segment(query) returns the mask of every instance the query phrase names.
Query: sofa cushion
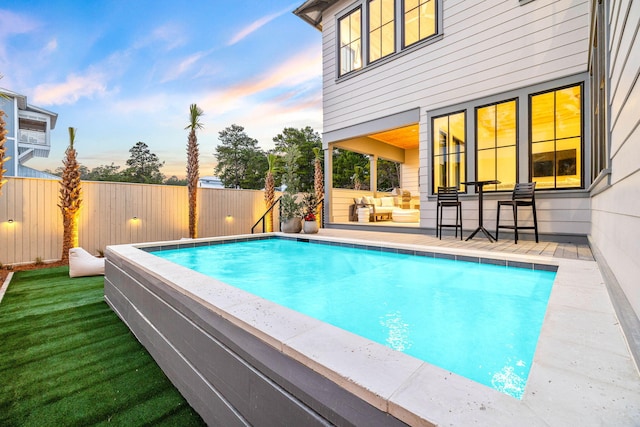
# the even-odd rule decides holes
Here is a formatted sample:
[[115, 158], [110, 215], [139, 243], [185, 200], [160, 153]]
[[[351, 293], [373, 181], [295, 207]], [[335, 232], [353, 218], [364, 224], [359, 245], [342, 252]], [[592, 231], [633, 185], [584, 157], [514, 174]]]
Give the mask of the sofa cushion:
[[381, 200], [381, 206], [388, 207], [393, 207], [394, 205], [394, 198], [392, 197], [383, 197], [379, 200]]

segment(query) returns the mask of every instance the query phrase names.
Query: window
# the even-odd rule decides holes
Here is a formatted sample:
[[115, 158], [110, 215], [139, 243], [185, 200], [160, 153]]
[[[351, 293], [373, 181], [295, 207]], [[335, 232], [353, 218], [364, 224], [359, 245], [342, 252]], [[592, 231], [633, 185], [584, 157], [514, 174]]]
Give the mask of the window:
[[582, 186], [582, 85], [577, 85], [530, 96], [530, 114], [531, 162], [530, 175], [533, 181], [538, 183], [538, 188], [578, 188]]
[[369, 19], [369, 40], [368, 61], [373, 62], [390, 54], [395, 52], [395, 27], [394, 14], [395, 16], [394, 4], [395, 0], [370, 0], [368, 13]]
[[594, 31], [590, 68], [591, 81], [592, 136], [591, 175], [592, 180], [596, 179], [602, 170], [607, 168], [608, 151], [607, 112], [606, 87], [605, 83], [606, 75], [606, 49], [605, 32], [603, 31], [604, 21], [604, 2], [597, 2], [596, 9]]
[[337, 17], [338, 42], [336, 63], [338, 78], [363, 69], [370, 65], [384, 63], [386, 59], [402, 54], [403, 49], [421, 44], [427, 45], [438, 40], [442, 32], [442, 16], [437, 16], [443, 8], [441, 0], [354, 0], [354, 5], [343, 15]]
[[517, 162], [517, 100], [511, 100], [476, 108], [476, 136], [477, 164], [476, 175], [478, 180], [500, 180], [500, 185], [486, 185], [483, 191], [512, 190], [517, 180], [516, 168]]
[[361, 26], [361, 9], [358, 8], [339, 20], [340, 44], [340, 75], [362, 68], [362, 49]]
[[465, 153], [465, 132], [466, 112], [460, 112], [438, 117], [432, 118], [433, 140], [433, 192], [436, 193], [439, 186], [453, 186], [460, 187], [460, 183], [466, 180], [465, 175], [466, 164]]
[[435, 6], [436, 0], [404, 0], [404, 47], [409, 46], [436, 33], [436, 8]]

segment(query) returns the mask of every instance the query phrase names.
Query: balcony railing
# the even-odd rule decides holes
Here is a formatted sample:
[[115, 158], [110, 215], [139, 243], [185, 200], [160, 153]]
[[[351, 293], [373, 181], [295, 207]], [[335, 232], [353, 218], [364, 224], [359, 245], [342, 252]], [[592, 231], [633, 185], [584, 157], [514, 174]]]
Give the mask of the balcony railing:
[[49, 145], [46, 137], [46, 133], [41, 131], [28, 130], [24, 130], [20, 129], [18, 134], [19, 136], [19, 144], [26, 144], [38, 146], [44, 146], [48, 147]]

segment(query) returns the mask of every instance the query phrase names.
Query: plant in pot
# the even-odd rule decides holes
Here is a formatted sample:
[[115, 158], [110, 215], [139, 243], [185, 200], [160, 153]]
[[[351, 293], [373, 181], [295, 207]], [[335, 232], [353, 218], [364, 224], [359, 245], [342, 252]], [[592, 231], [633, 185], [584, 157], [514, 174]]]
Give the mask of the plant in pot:
[[285, 192], [280, 199], [280, 211], [281, 231], [287, 233], [299, 233], [302, 229], [302, 206], [291, 193]]
[[316, 210], [318, 199], [314, 193], [306, 193], [302, 200], [302, 210], [304, 217], [303, 225], [303, 229], [306, 234], [312, 234], [318, 232], [318, 224], [316, 221]]

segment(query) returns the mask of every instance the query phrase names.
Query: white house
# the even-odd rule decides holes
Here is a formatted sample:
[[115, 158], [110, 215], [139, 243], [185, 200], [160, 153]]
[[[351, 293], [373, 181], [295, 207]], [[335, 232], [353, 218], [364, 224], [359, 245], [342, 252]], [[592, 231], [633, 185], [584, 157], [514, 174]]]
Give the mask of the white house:
[[198, 187], [207, 188], [224, 188], [224, 186], [222, 182], [219, 177], [215, 176], [203, 176], [199, 178]]
[[46, 178], [52, 178], [53, 176], [23, 165], [33, 157], [48, 157], [51, 148], [50, 137], [50, 131], [54, 129], [57, 121], [57, 114], [41, 108], [28, 104], [26, 96], [4, 89], [0, 88], [0, 93], [5, 96], [0, 98], [0, 110], [4, 111], [4, 119], [7, 127], [6, 144], [7, 154], [10, 158], [5, 164], [6, 176]]
[[[462, 185], [463, 181], [497, 179], [502, 184], [485, 187], [484, 210], [487, 229], [495, 227], [497, 200], [508, 198], [515, 183], [535, 181], [539, 230], [545, 239], [588, 239], [612, 293], [620, 293], [614, 301], [637, 361], [639, 357], [640, 273], [640, 115], [637, 110], [640, 103], [640, 4], [631, 1], [573, 0], [506, 0], [490, 2], [478, 0], [308, 0], [293, 12], [322, 32], [323, 70], [323, 146], [325, 152], [327, 227], [348, 221], [348, 206], [358, 192], [331, 187], [332, 149], [341, 148], [368, 155], [374, 172], [378, 157], [401, 163], [401, 186], [419, 197], [420, 220], [414, 231], [432, 233], [435, 226], [435, 193], [440, 185], [457, 186], [461, 194], [466, 233], [478, 223], [478, 197], [473, 187]], [[376, 178], [372, 171], [371, 187], [375, 196]]]

